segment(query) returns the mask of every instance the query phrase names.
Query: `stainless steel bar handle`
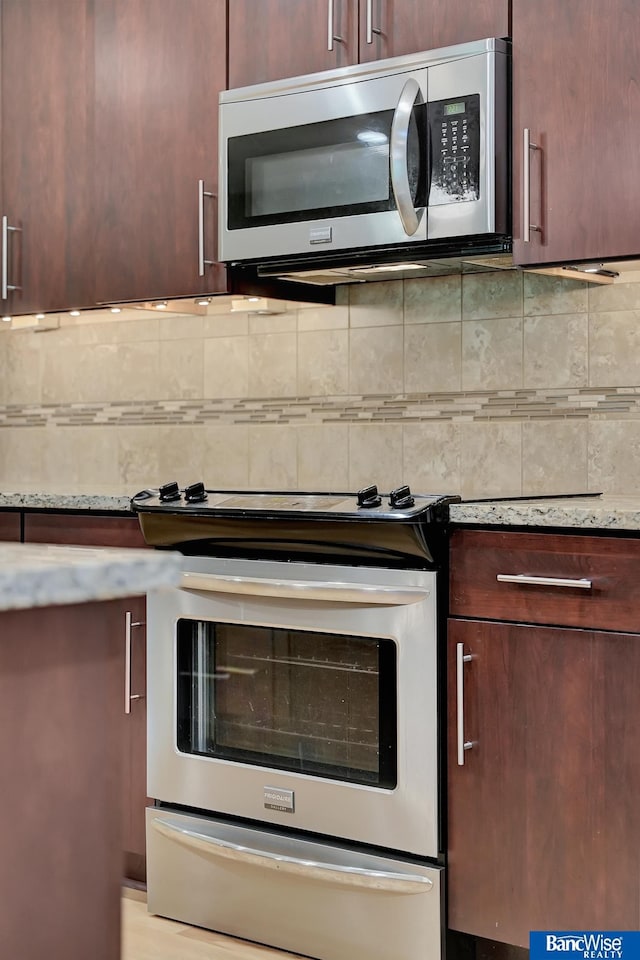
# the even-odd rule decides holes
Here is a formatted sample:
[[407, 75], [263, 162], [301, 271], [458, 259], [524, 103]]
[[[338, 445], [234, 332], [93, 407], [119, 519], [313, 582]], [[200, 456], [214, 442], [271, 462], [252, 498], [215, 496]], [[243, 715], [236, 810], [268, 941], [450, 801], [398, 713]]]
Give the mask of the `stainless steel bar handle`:
[[334, 0], [328, 0], [328, 51], [334, 51], [334, 42], [343, 42], [343, 37], [334, 34]]
[[162, 835], [210, 855], [242, 863], [268, 868], [292, 875], [311, 877], [315, 879], [346, 886], [361, 887], [382, 891], [413, 894], [429, 891], [434, 885], [429, 878], [418, 874], [376, 870], [297, 858], [245, 846], [190, 830], [169, 820], [159, 819], [152, 820], [153, 828]]
[[205, 242], [204, 205], [205, 197], [215, 198], [215, 194], [204, 189], [204, 180], [198, 180], [198, 275], [202, 277], [205, 273], [205, 266], [210, 266], [214, 265], [214, 261], [205, 259]]
[[456, 646], [456, 669], [457, 691], [457, 762], [459, 766], [463, 766], [465, 762], [465, 751], [471, 749], [474, 745], [473, 741], [466, 741], [464, 737], [464, 663], [473, 660], [472, 654], [464, 654], [464, 643], [460, 642]]
[[132, 629], [138, 627], [146, 625], [141, 621], [133, 621], [131, 612], [126, 610], [125, 617], [125, 681], [124, 700], [125, 714], [131, 714], [131, 701], [145, 698], [143, 694], [131, 694], [131, 659]]
[[530, 154], [532, 150], [538, 150], [539, 146], [530, 139], [530, 128], [524, 128], [523, 143], [523, 242], [530, 242], [530, 231], [541, 232], [542, 226], [531, 224], [530, 204], [531, 192], [530, 167]]
[[548, 586], [566, 588], [575, 588], [587, 590], [592, 589], [593, 581], [585, 578], [562, 578], [538, 576], [522, 574], [513, 575], [507, 574], [497, 574], [496, 579], [500, 582], [519, 584], [524, 584], [538, 586]]
[[366, 13], [366, 40], [367, 44], [373, 44], [373, 34], [379, 35], [383, 32], [380, 29], [373, 26], [373, 0], [367, 0]]
[[1, 244], [1, 285], [0, 298], [7, 301], [9, 291], [22, 290], [20, 286], [8, 284], [8, 248], [9, 232], [21, 232], [21, 228], [10, 225], [7, 216], [2, 216]]
[[429, 592], [421, 587], [399, 587], [376, 584], [334, 582], [282, 580], [263, 578], [237, 577], [222, 575], [181, 573], [181, 588], [220, 593], [235, 594], [283, 599], [318, 600], [332, 602], [381, 604], [379, 605], [407, 605], [419, 602], [429, 596]]
[[416, 212], [411, 195], [408, 170], [408, 137], [411, 115], [415, 104], [421, 97], [421, 90], [417, 81], [411, 77], [405, 83], [393, 116], [390, 141], [390, 173], [393, 192], [397, 208], [405, 233], [409, 236], [414, 235], [418, 228], [421, 216]]

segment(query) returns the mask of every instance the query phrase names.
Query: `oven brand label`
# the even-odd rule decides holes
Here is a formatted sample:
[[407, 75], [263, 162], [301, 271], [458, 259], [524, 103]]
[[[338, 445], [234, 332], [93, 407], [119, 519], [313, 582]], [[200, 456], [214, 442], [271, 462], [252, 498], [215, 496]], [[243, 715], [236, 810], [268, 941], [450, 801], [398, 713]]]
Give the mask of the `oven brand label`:
[[265, 786], [264, 788], [264, 808], [271, 809], [283, 812], [294, 813], [294, 802], [295, 796], [294, 791]]

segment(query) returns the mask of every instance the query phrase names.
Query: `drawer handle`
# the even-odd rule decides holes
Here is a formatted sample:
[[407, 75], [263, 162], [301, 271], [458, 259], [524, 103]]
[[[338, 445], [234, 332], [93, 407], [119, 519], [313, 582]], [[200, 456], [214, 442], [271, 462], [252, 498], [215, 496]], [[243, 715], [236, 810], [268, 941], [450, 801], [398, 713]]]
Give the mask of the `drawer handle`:
[[457, 762], [459, 766], [463, 766], [465, 762], [465, 751], [470, 749], [475, 745], [474, 741], [465, 740], [464, 731], [464, 663], [469, 662], [473, 660], [473, 654], [464, 654], [464, 643], [461, 642], [456, 644], [456, 670], [457, 692]]
[[592, 581], [584, 578], [562, 578], [538, 576], [520, 574], [516, 575], [502, 574], [497, 574], [496, 580], [501, 582], [539, 586], [547, 586], [588, 590], [592, 589]]

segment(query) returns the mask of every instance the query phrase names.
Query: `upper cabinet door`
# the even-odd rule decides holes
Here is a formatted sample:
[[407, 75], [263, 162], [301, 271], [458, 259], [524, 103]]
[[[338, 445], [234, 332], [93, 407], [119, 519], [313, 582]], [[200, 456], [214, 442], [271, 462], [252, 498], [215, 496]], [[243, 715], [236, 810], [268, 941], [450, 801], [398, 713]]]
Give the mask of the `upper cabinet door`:
[[204, 262], [216, 260], [218, 94], [226, 85], [226, 0], [104, 0], [96, 3], [96, 109], [96, 222], [95, 226], [96, 298], [98, 302], [151, 300], [222, 291], [227, 288], [224, 268]]
[[92, 104], [93, 88], [93, 3], [80, 0], [3, 0], [1, 7], [2, 27], [2, 134], [0, 150], [3, 232], [7, 261], [3, 286], [22, 288], [8, 291], [0, 307], [3, 313], [25, 314], [91, 305], [94, 301], [91, 242], [93, 190]]
[[358, 0], [232, 0], [229, 5], [229, 88], [322, 71], [358, 62]]
[[490, 37], [502, 38], [509, 35], [509, 0], [476, 0], [472, 3], [467, 0], [387, 0], [360, 0], [360, 61], [368, 61], [397, 56]]
[[[637, 0], [612, 0], [604, 5], [596, 0], [513, 0], [513, 54], [514, 258], [520, 265], [615, 258], [640, 255], [640, 191], [638, 187], [638, 158], [640, 154], [640, 26]], [[530, 229], [527, 243], [525, 220], [539, 230]], [[531, 142], [525, 158], [525, 130]]]

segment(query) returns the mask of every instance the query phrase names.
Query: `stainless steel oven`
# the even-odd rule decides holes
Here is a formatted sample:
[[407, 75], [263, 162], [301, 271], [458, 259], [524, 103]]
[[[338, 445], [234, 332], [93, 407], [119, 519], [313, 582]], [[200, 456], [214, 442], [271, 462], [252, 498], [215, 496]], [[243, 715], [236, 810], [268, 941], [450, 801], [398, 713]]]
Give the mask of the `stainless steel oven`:
[[[148, 903], [152, 911], [328, 960], [367, 955], [382, 960], [414, 960], [417, 941], [425, 958], [439, 957], [441, 928], [438, 750], [438, 528], [448, 498], [415, 498], [403, 487], [393, 503], [368, 490], [358, 500], [343, 494], [291, 495], [205, 493], [207, 500], [160, 500], [160, 495], [134, 500], [148, 542], [184, 550], [182, 585], [153, 595], [148, 604], [148, 794], [157, 801], [148, 811]], [[353, 933], [353, 910], [366, 912], [367, 921]], [[241, 915], [232, 906], [236, 897], [246, 898]]]

